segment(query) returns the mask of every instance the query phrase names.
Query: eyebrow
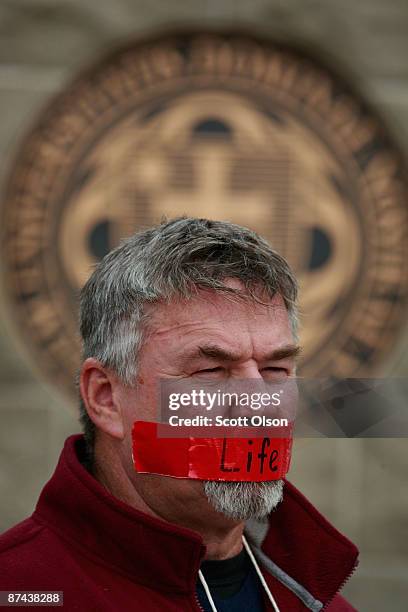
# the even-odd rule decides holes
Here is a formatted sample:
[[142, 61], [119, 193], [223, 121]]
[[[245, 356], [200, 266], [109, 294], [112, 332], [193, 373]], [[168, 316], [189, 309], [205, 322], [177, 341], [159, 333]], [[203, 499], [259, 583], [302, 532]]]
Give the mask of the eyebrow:
[[[207, 344], [198, 347], [188, 354], [183, 356], [186, 361], [196, 359], [200, 357], [205, 357], [213, 360], [222, 361], [236, 362], [241, 359], [241, 355], [237, 353], [232, 352], [214, 344]], [[277, 361], [289, 358], [296, 358], [301, 352], [301, 346], [292, 344], [288, 344], [278, 348], [265, 355], [262, 361]]]

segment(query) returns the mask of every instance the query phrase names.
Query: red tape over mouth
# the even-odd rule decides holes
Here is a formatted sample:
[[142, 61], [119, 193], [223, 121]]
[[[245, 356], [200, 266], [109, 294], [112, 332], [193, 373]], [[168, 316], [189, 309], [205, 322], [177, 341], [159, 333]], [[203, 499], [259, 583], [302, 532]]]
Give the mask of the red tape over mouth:
[[[140, 473], [158, 474], [172, 477], [205, 480], [230, 481], [249, 481], [253, 482], [283, 479], [289, 469], [291, 455], [292, 437], [275, 438], [269, 437], [238, 438], [224, 437], [180, 437], [174, 438], [158, 436], [158, 424], [153, 422], [135, 421], [132, 431], [133, 459], [135, 470]], [[163, 432], [164, 425], [160, 423], [160, 432]], [[173, 429], [169, 426], [169, 432]]]

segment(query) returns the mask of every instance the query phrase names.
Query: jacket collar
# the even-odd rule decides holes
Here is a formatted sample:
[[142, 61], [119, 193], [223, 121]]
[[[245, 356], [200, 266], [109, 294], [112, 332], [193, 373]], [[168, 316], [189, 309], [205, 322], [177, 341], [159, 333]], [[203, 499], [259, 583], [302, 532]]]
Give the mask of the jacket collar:
[[[54, 474], [42, 491], [32, 518], [46, 525], [83, 554], [105, 565], [139, 583], [158, 588], [156, 575], [160, 574], [161, 590], [183, 593], [194, 592], [199, 566], [205, 554], [205, 547], [198, 533], [150, 516], [133, 508], [114, 497], [80, 463], [85, 451], [83, 435], [74, 435], [67, 438]], [[263, 551], [280, 568], [301, 584], [323, 602], [330, 599], [341, 586], [355, 565], [358, 552], [356, 547], [323, 518], [293, 485], [286, 481], [283, 501], [269, 519], [269, 527], [261, 545]]]
[[329, 523], [289, 481], [285, 481], [283, 501], [270, 516], [267, 524], [252, 520], [247, 522], [246, 532], [253, 546], [254, 553], [267, 571], [298, 596], [310, 610], [319, 610], [330, 602], [352, 574], [358, 563], [358, 550], [356, 546]]

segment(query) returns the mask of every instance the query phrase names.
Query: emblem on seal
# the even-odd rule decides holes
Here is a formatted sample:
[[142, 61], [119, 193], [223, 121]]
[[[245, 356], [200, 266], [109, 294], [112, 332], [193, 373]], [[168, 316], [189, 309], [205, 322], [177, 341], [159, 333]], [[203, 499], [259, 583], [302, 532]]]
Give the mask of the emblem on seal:
[[408, 283], [407, 192], [400, 157], [375, 114], [330, 69], [294, 50], [241, 33], [170, 33], [131, 45], [112, 54], [84, 73], [50, 104], [22, 145], [10, 178], [3, 210], [3, 243], [4, 279], [13, 317], [29, 351], [45, 377], [72, 396], [74, 375], [80, 361], [76, 319], [78, 292], [95, 263], [124, 237], [167, 216], [184, 214], [228, 220], [259, 230], [292, 264], [301, 282], [302, 339], [305, 349], [302, 373], [315, 376], [363, 376], [378, 369], [389, 354], [405, 322]]

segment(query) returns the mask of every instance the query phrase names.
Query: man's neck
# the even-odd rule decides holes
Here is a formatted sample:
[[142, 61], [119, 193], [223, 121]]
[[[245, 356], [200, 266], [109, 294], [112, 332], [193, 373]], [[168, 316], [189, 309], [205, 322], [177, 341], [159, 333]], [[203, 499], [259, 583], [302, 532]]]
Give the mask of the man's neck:
[[201, 533], [206, 549], [205, 560], [223, 560], [235, 556], [241, 552], [243, 546], [242, 541], [242, 536], [244, 528], [244, 524], [235, 525], [230, 531], [226, 531], [222, 534], [218, 534], [209, 531], [205, 533]]

